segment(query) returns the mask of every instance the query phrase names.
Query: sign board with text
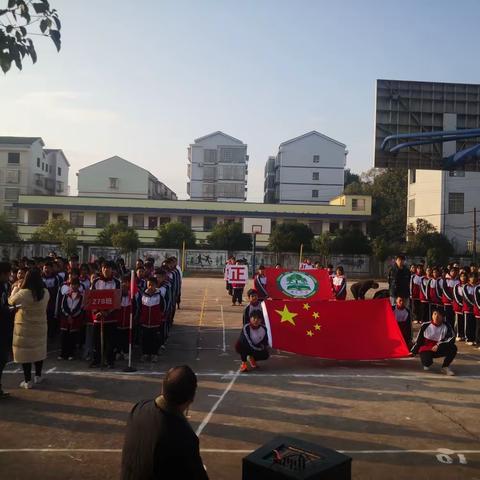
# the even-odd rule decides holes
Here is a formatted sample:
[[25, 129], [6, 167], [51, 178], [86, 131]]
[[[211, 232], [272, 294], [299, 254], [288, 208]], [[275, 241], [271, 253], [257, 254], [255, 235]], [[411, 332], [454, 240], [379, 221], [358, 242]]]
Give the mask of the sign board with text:
[[248, 281], [248, 265], [227, 265], [225, 271], [225, 279], [230, 283], [244, 284], [245, 285]]
[[112, 310], [119, 309], [121, 305], [121, 289], [106, 289], [104, 290], [89, 290], [85, 292], [84, 297], [84, 302], [83, 306], [85, 310]]

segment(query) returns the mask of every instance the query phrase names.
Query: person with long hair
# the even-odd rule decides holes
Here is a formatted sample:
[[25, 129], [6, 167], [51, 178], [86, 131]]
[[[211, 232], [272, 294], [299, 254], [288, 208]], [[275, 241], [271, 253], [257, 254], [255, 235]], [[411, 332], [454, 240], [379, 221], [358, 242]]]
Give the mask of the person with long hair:
[[[13, 337], [13, 353], [14, 361], [22, 364], [25, 379], [20, 383], [20, 388], [31, 389], [34, 383], [39, 384], [42, 380], [42, 371], [43, 361], [47, 355], [47, 305], [49, 301], [49, 292], [44, 286], [41, 274], [39, 269], [34, 268], [27, 272], [20, 289], [8, 299], [9, 303], [16, 307]], [[35, 376], [32, 382], [32, 362], [35, 366]]]

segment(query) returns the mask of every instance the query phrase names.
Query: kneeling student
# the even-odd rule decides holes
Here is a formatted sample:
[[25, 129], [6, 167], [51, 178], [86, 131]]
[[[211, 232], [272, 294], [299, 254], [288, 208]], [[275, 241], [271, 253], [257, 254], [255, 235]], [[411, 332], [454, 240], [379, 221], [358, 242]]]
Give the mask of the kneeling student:
[[240, 369], [241, 372], [248, 372], [247, 360], [253, 370], [257, 367], [256, 361], [269, 359], [267, 329], [262, 325], [263, 319], [263, 314], [259, 311], [255, 311], [251, 314], [249, 323], [243, 327], [240, 337], [236, 344], [236, 351], [240, 354], [242, 362]]
[[424, 370], [430, 370], [434, 358], [445, 357], [442, 366], [442, 372], [448, 375], [455, 375], [453, 371], [449, 368], [457, 353], [457, 348], [455, 344], [455, 334], [451, 326], [444, 321], [443, 313], [441, 311], [433, 310], [431, 322], [426, 322], [421, 325], [415, 344], [411, 350], [413, 354], [419, 353]]
[[405, 307], [405, 300], [401, 297], [397, 297], [396, 302], [394, 309], [394, 315], [403, 337], [408, 347], [412, 346], [411, 345], [412, 330], [411, 327], [411, 317], [410, 310]]

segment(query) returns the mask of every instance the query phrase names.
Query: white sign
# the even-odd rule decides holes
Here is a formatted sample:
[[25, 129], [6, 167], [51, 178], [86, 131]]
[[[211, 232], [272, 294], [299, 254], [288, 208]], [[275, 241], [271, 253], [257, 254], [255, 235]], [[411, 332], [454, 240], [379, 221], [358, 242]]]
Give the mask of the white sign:
[[246, 284], [248, 281], [248, 265], [227, 265], [225, 273], [226, 279], [229, 283]]

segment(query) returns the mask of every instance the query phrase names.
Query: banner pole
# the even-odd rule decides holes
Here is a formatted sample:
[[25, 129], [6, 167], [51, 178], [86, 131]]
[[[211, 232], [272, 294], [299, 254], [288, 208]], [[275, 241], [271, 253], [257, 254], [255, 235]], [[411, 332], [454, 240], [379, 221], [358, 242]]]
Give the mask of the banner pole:
[[299, 267], [300, 269], [302, 264], [303, 250], [303, 242], [300, 246], [299, 261]]
[[130, 298], [131, 304], [129, 324], [129, 343], [128, 362], [128, 366], [122, 371], [127, 372], [134, 372], [137, 370], [132, 367], [132, 360], [133, 338], [133, 317], [134, 295], [135, 272], [132, 268], [130, 279]]
[[183, 241], [182, 246], [182, 259], [181, 263], [182, 267], [182, 272], [186, 271], [185, 270], [185, 253], [186, 245], [185, 241]]
[[100, 333], [101, 337], [101, 369], [105, 368], [104, 367], [104, 323], [104, 319], [103, 312], [101, 318], [101, 323], [100, 327], [101, 331]]

